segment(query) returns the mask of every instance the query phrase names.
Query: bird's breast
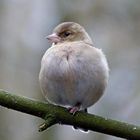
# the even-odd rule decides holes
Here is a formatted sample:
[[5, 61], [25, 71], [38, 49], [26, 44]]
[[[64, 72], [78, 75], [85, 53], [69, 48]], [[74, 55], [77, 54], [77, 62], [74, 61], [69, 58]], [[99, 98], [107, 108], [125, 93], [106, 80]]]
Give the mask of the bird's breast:
[[66, 45], [68, 46], [63, 46], [53, 47], [48, 50], [43, 57], [41, 66], [40, 77], [40, 84], [44, 94], [49, 100], [57, 104], [68, 105], [74, 106], [77, 102], [81, 102], [86, 107], [91, 105], [98, 100], [101, 95], [102, 95], [107, 79], [107, 70], [106, 66], [102, 63], [102, 57], [99, 51], [95, 52], [93, 51], [96, 51], [92, 49], [87, 47], [83, 48], [80, 46], [70, 46]]

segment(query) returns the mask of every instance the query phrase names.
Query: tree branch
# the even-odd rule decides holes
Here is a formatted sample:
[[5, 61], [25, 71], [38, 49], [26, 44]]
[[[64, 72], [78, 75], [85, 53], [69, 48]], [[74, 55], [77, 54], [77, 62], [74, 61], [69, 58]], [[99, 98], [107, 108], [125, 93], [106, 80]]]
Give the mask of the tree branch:
[[82, 128], [99, 132], [123, 138], [134, 140], [140, 140], [140, 126], [137, 126], [130, 124], [109, 119], [94, 115], [81, 112], [77, 112], [75, 116], [71, 115], [67, 110], [67, 109], [63, 107], [57, 106], [51, 104], [47, 104], [42, 102], [27, 98], [11, 94], [5, 91], [1, 90], [0, 91], [0, 105], [11, 109], [15, 110], [32, 115], [43, 118], [46, 121], [40, 126], [39, 130], [42, 131], [47, 128], [57, 123], [66, 124], [66, 125], [70, 125]]

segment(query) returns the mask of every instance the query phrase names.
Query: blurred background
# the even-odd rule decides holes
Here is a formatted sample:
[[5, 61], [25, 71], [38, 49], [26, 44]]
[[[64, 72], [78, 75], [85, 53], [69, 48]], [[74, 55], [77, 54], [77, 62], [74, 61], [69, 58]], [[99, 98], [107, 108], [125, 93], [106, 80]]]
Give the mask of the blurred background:
[[[139, 125], [140, 125], [140, 80], [140, 1], [138, 0], [84, 0], [26, 0], [1, 0], [0, 3], [0, 88], [16, 94], [34, 98], [43, 101], [45, 101], [40, 91], [38, 80], [38, 75], [40, 68], [40, 62], [42, 56], [50, 45], [45, 38], [46, 35], [50, 34], [54, 27], [61, 22], [66, 21], [74, 21], [83, 25], [92, 38], [95, 46], [102, 49], [105, 53], [110, 67], [110, 77], [108, 87], [103, 97], [93, 106], [89, 110], [89, 112], [102, 116]], [[48, 130], [43, 132], [38, 132], [38, 125], [44, 121], [36, 117], [0, 107], [0, 139], [5, 140], [66, 140], [86, 140], [120, 140], [122, 139], [94, 132], [84, 133], [79, 131], [75, 131], [69, 126], [55, 125]]]

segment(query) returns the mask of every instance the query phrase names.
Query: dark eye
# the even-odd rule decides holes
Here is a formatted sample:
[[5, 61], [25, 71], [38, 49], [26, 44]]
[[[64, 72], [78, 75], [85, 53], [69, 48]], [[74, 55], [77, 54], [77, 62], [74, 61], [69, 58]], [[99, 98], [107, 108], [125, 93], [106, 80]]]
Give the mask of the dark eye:
[[64, 33], [64, 37], [68, 37], [71, 33], [72, 32], [67, 31], [65, 32]]

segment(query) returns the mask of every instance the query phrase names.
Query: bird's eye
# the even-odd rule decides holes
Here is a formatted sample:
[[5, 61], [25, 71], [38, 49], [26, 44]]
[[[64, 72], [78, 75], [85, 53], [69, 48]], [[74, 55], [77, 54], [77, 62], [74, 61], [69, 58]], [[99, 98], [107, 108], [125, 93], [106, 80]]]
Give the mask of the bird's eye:
[[64, 33], [64, 37], [68, 37], [71, 33], [72, 32], [67, 31], [65, 32]]

